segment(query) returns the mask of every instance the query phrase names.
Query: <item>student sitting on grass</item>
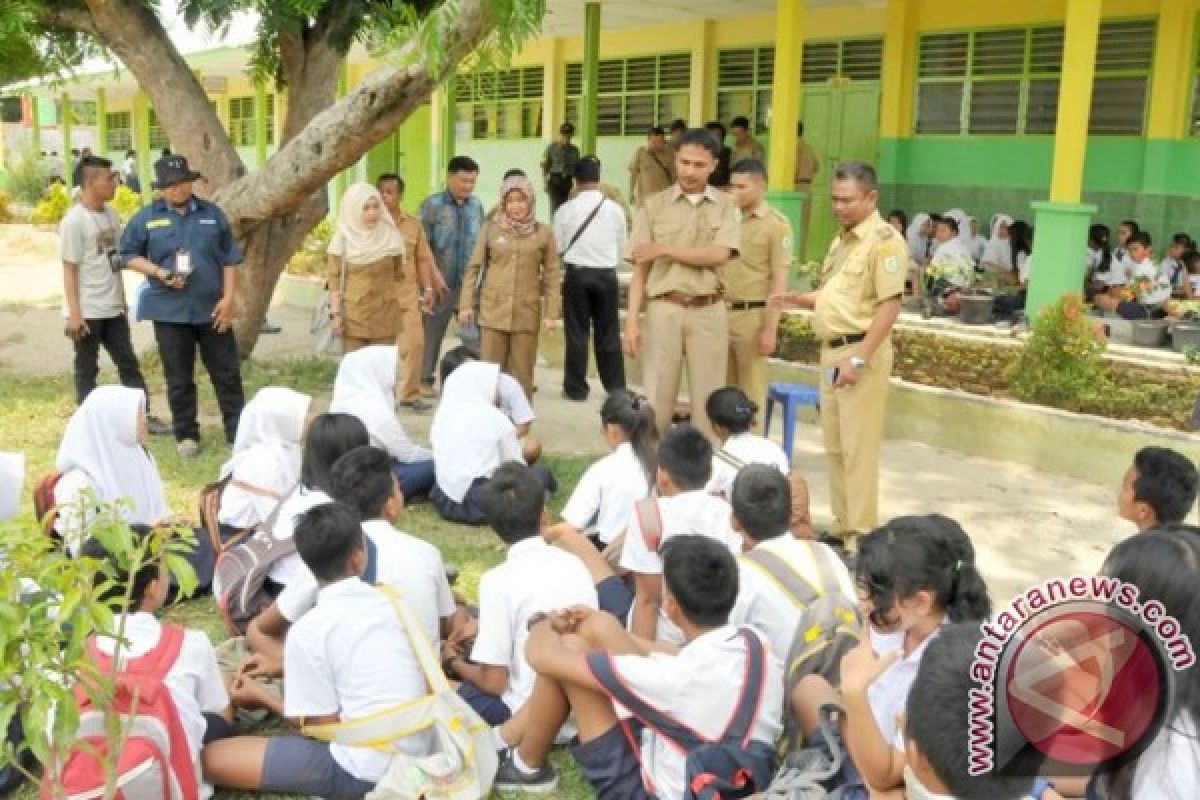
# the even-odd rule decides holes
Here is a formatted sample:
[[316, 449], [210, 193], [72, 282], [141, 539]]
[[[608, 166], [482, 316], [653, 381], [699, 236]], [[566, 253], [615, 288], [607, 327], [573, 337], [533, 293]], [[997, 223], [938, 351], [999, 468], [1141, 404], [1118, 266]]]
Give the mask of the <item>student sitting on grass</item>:
[[1185, 456], [1169, 448], [1145, 447], [1136, 454], [1133, 462], [1126, 472], [1118, 500], [1119, 515], [1136, 525], [1139, 532], [1145, 532], [1163, 525], [1177, 525], [1183, 523], [1195, 508], [1200, 477], [1196, 465]]
[[278, 504], [296, 485], [300, 478], [304, 425], [311, 398], [307, 395], [283, 387], [267, 387], [258, 391], [242, 411], [231, 457], [221, 468], [221, 477], [230, 479], [221, 494], [218, 517], [223, 539], [227, 539], [238, 532], [253, 529], [265, 522]]
[[289, 793], [330, 798], [360, 798], [373, 789], [388, 767], [392, 751], [418, 756], [430, 753], [434, 742], [425, 731], [386, 743], [383, 750], [327, 743], [304, 735], [305, 726], [352, 722], [418, 699], [429, 691], [405, 630], [389, 598], [360, 579], [368, 559], [359, 515], [346, 506], [328, 502], [302, 513], [295, 526], [296, 547], [319, 586], [316, 606], [299, 620], [288, 633], [284, 654], [285, 687], [282, 702], [249, 676], [238, 676], [229, 688], [236, 706], [249, 709], [265, 708], [284, 717], [299, 732], [268, 737], [242, 736], [223, 740], [206, 748], [203, 759], [205, 776], [217, 786], [259, 793]]
[[[330, 489], [334, 500], [352, 509], [360, 516], [364, 533], [373, 552], [375, 582], [397, 590], [420, 623], [432, 647], [437, 648], [443, 635], [447, 635], [456, 610], [441, 554], [435, 546], [394, 528], [404, 508], [404, 500], [387, 453], [376, 447], [364, 446], [351, 451], [337, 461], [331, 474]], [[316, 579], [307, 574], [286, 585], [272, 605], [251, 623], [247, 635], [251, 649], [259, 656], [251, 662], [250, 672], [256, 676], [279, 678], [286, 634], [290, 626], [316, 605], [319, 594]]]
[[504, 562], [484, 573], [479, 582], [479, 611], [478, 632], [469, 657], [452, 641], [443, 646], [443, 661], [462, 682], [458, 693], [493, 727], [504, 722], [525, 704], [533, 690], [535, 676], [524, 656], [530, 617], [539, 612], [578, 605], [597, 608], [596, 593], [586, 571], [577, 558], [547, 544], [540, 535], [545, 524], [545, 497], [543, 484], [532, 468], [512, 462], [498, 468], [483, 492], [482, 503], [489, 524], [508, 548]]
[[[679, 800], [685, 795], [685, 753], [639, 718], [619, 716], [613, 693], [624, 689], [703, 737], [715, 740], [723, 735], [741, 695], [747, 672], [749, 640], [727, 621], [739, 591], [736, 560], [722, 543], [697, 535], [680, 535], [663, 544], [664, 611], [683, 634], [683, 648], [653, 643], [627, 632], [611, 614], [576, 608], [557, 611], [532, 626], [525, 652], [539, 679], [527, 706], [501, 729], [501, 736], [514, 747], [495, 780], [498, 789], [547, 790], [546, 756], [563, 721], [572, 712], [580, 735], [573, 754], [600, 800]], [[767, 645], [761, 644], [766, 653], [760, 698], [748, 737], [756, 748], [772, 749], [781, 729], [782, 675]]]
[[767, 464], [776, 467], [783, 476], [791, 470], [787, 456], [778, 444], [751, 431], [759, 407], [737, 386], [729, 386], [714, 391], [706, 400], [706, 411], [715, 436], [723, 444], [713, 457], [712, 477], [706, 489], [710, 493], [729, 501], [733, 482], [740, 469], [749, 464]]
[[[198, 766], [202, 749], [232, 733], [233, 711], [213, 646], [207, 634], [200, 630], [184, 629], [178, 653], [163, 682], [169, 691], [190, 749], [192, 762]], [[82, 556], [110, 563], [106, 574], [98, 575], [98, 580], [113, 580], [113, 586], [104, 598], [118, 615], [125, 615], [123, 640], [119, 649], [120, 660], [125, 663], [145, 656], [159, 647], [164, 635], [173, 634], [172, 627], [159, 621], [154, 615], [163, 608], [171, 587], [165, 565], [160, 561], [144, 564], [132, 577], [122, 568], [97, 539], [89, 539], [82, 547]], [[100, 635], [94, 640], [100, 653], [111, 657], [118, 650], [115, 637]], [[212, 796], [212, 786], [199, 781], [199, 797], [203, 799]], [[134, 526], [135, 535], [145, 536], [149, 533], [143, 526]], [[128, 608], [123, 605], [130, 584]], [[114, 620], [114, 627], [119, 627], [119, 620]]]
[[[656, 480], [658, 494], [647, 520], [643, 521], [637, 512], [631, 517], [619, 563], [621, 567], [634, 575], [635, 597], [630, 624], [632, 633], [649, 640], [664, 639], [678, 644], [682, 643], [682, 633], [667, 617], [663, 604], [662, 560], [659, 554], [659, 548], [673, 536], [684, 534], [700, 534], [719, 541], [735, 553], [740, 552], [741, 541], [730, 525], [730, 507], [725, 501], [704, 491], [711, 476], [712, 448], [707, 438], [696, 428], [684, 423], [669, 430], [660, 442]], [[656, 525], [662, 530], [646, 530], [646, 524]]]
[[346, 354], [342, 359], [335, 382], [330, 411], [351, 414], [361, 420], [367, 429], [371, 444], [384, 450], [391, 457], [394, 471], [407, 501], [412, 502], [426, 496], [434, 484], [434, 463], [431, 451], [416, 444], [406, 432], [395, 412], [395, 390], [397, 353], [394, 345], [374, 345]]
[[[515, 426], [518, 438], [526, 440], [524, 450], [527, 463], [533, 463], [540, 454], [541, 448], [529, 434], [536, 416], [520, 384], [509, 374], [501, 371], [498, 376], [496, 396], [496, 404]], [[466, 345], [460, 345], [448, 351], [442, 358], [439, 368], [440, 385], [444, 387], [448, 378], [458, 367], [467, 362], [479, 360], [477, 351]]]

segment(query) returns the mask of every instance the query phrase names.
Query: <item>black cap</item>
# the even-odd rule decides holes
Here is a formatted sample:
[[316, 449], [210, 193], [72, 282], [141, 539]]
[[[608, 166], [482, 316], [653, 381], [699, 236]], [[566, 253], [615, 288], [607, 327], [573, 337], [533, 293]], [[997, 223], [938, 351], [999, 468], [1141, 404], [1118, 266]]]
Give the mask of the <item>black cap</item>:
[[649, 130], [649, 135], [665, 135], [666, 132], [663, 126], [659, 125], [653, 125]]
[[599, 182], [601, 170], [601, 163], [597, 157], [593, 155], [585, 155], [577, 162], [574, 172], [574, 178], [581, 183], [592, 183]]
[[575, 132], [575, 128], [572, 123], [566, 122], [561, 125], [559, 129], [560, 134], [564, 134], [573, 135]]
[[183, 183], [189, 183], [201, 178], [200, 174], [191, 170], [185, 157], [173, 154], [160, 158], [155, 162], [154, 167], [156, 178], [152, 185], [153, 189], [162, 189]]

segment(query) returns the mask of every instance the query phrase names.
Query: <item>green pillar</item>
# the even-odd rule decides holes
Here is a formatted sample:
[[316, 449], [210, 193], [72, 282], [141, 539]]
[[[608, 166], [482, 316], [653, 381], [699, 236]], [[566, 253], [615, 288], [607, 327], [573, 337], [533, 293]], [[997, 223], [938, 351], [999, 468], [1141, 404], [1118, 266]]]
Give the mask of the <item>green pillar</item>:
[[60, 120], [62, 136], [62, 158], [64, 166], [64, 182], [70, 191], [74, 169], [74, 160], [71, 152], [72, 114], [71, 104], [68, 96], [64, 94], [61, 98]]
[[96, 144], [94, 151], [99, 157], [107, 157], [108, 150], [107, 141], [108, 136], [106, 90], [102, 88], [98, 88], [95, 95], [96, 109]]
[[41, 129], [41, 124], [39, 110], [39, 100], [36, 95], [31, 94], [27, 94], [28, 101], [31, 115], [31, 144], [34, 157], [40, 157], [42, 148]]
[[145, 93], [139, 90], [134, 94], [132, 122], [134, 141], [134, 147], [137, 157], [137, 168], [143, 197], [148, 198], [152, 196], [152, 190], [151, 186], [152, 176], [150, 145], [149, 116], [149, 105]]
[[1035, 320], [1041, 309], [1056, 302], [1065, 294], [1081, 294], [1085, 263], [1084, 258], [1089, 226], [1098, 209], [1094, 205], [1048, 201], [1034, 203], [1036, 239], [1034, 259], [1031, 267], [1026, 308], [1026, 315], [1030, 321]]
[[440, 116], [438, 121], [439, 129], [440, 168], [444, 171], [449, 160], [457, 154], [456, 138], [457, 118], [457, 112], [456, 108], [458, 79], [457, 75], [451, 75], [442, 86], [441, 91]]
[[805, 238], [796, 233], [803, 230], [804, 210], [807, 194], [801, 191], [767, 190], [766, 198], [769, 205], [788, 218], [792, 231], [791, 246], [793, 261], [804, 258], [804, 254], [801, 250]]
[[[340, 209], [340, 205], [348, 184], [348, 177], [347, 170], [342, 170], [336, 177], [334, 183], [334, 189], [333, 208], [335, 211]], [[346, 61], [343, 60], [340, 70], [337, 88], [337, 97], [340, 99], [346, 96], [348, 89], [348, 69]]]
[[265, 83], [259, 81], [255, 86], [254, 120], [255, 126], [256, 164], [260, 168], [265, 164], [267, 156], [267, 122], [266, 113], [267, 95]]
[[580, 145], [582, 153], [592, 154], [596, 153], [598, 74], [601, 16], [601, 7], [599, 2], [587, 2], [585, 8], [584, 56], [582, 71], [582, 84]]

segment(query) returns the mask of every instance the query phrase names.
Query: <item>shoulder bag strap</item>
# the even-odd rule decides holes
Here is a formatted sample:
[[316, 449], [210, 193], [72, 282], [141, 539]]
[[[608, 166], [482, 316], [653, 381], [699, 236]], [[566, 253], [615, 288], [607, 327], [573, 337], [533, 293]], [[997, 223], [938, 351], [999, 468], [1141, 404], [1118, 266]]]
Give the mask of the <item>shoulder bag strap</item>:
[[560, 256], [565, 258], [566, 254], [578, 241], [583, 234], [588, 228], [608, 198], [602, 194], [601, 200], [592, 210], [572, 236], [566, 247], [561, 251]]
[[657, 553], [661, 547], [663, 532], [663, 524], [657, 496], [652, 495], [635, 503], [635, 511], [637, 515], [642, 536], [648, 550], [653, 553]]
[[725, 744], [739, 746], [744, 748], [748, 745], [754, 722], [760, 709], [765, 681], [765, 660], [763, 643], [751, 628], [741, 628], [739, 634], [744, 641], [746, 651], [745, 676], [739, 700], [721, 741]]
[[[817, 587], [803, 577], [794, 567], [779, 556], [758, 547], [743, 555], [743, 561], [754, 566], [786, 593], [794, 605], [804, 610], [828, 588], [824, 586]], [[815, 548], [810, 548], [815, 563], [819, 557]], [[819, 573], [822, 564], [816, 563]]]
[[586, 659], [589, 670], [605, 692], [623, 706], [641, 722], [669, 741], [681, 752], [686, 753], [711, 742], [699, 733], [684, 725], [666, 713], [652, 706], [629, 688], [618, 674], [612, 660], [612, 654], [607, 651], [594, 651], [587, 654]]
[[275, 507], [265, 521], [261, 524], [261, 529], [270, 535], [283, 507], [287, 500], [300, 488], [301, 484], [299, 482], [279, 499]]
[[384, 584], [373, 587], [388, 599], [409, 640], [413, 652], [418, 661], [425, 676], [431, 693], [436, 694], [450, 691], [450, 686], [438, 660], [435, 656], [423, 631], [400, 594], [394, 587]]
[[717, 459], [736, 470], [740, 470], [747, 464], [725, 448], [724, 447], [714, 455]]
[[230, 478], [227, 485], [233, 486], [252, 494], [273, 499], [277, 501], [281, 500], [282, 496], [277, 492], [237, 479]]
[[647, 150], [648, 153], [663, 172], [665, 176], [669, 179], [672, 177], [668, 166], [664, 164], [654, 152]]

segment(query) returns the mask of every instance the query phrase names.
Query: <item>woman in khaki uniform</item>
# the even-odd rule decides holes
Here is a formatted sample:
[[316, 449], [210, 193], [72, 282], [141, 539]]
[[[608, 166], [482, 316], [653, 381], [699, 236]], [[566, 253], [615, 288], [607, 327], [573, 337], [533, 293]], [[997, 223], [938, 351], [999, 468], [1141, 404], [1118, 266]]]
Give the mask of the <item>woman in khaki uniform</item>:
[[345, 352], [350, 352], [368, 345], [394, 343], [398, 330], [397, 322], [401, 312], [394, 282], [403, 279], [405, 240], [385, 210], [379, 192], [367, 183], [356, 183], [347, 189], [342, 201], [338, 223], [327, 251], [327, 276], [335, 331], [342, 337]]
[[481, 360], [497, 364], [520, 383], [528, 398], [532, 398], [534, 368], [538, 350], [538, 334], [544, 317], [547, 329], [556, 326], [561, 316], [561, 281], [557, 246], [551, 228], [535, 220], [533, 187], [525, 176], [513, 176], [505, 181], [501, 190], [501, 203], [493, 217], [486, 222], [467, 267], [459, 304], [459, 325], [467, 325], [477, 321], [481, 331]]

